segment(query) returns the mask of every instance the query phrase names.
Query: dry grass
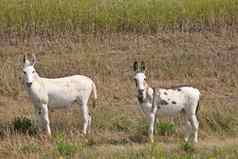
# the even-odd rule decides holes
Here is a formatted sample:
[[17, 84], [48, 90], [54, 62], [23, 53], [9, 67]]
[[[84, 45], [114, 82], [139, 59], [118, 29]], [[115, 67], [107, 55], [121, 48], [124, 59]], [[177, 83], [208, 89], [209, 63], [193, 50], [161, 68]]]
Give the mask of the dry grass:
[[[62, 155], [57, 148], [58, 136], [64, 133], [62, 146], [72, 153], [68, 158], [116, 158], [139, 158], [147, 158], [154, 157], [180, 158], [184, 155], [188, 158], [196, 158], [228, 156], [233, 159], [237, 154], [237, 148], [230, 149], [229, 145], [236, 145], [238, 125], [237, 115], [238, 93], [238, 68], [238, 34], [234, 32], [227, 32], [213, 33], [209, 32], [195, 33], [183, 33], [179, 32], [161, 33], [155, 34], [114, 33], [102, 34], [78, 34], [71, 36], [46, 38], [35, 36], [23, 42], [16, 37], [0, 42], [0, 61], [1, 65], [0, 74], [0, 127], [1, 135], [0, 150], [1, 158], [57, 158]], [[39, 61], [36, 67], [41, 76], [50, 77], [57, 77], [75, 74], [83, 74], [89, 76], [95, 80], [99, 94], [98, 107], [93, 112], [93, 135], [86, 138], [80, 135], [81, 121], [79, 109], [76, 107], [66, 112], [62, 111], [51, 112], [50, 116], [54, 137], [50, 139], [43, 139], [39, 136], [30, 136], [11, 132], [7, 129], [16, 116], [31, 116], [32, 104], [23, 90], [21, 76], [21, 60], [23, 53], [35, 53]], [[136, 60], [145, 61], [147, 69], [148, 83], [154, 86], [167, 86], [181, 84], [191, 84], [199, 88], [202, 93], [201, 109], [198, 116], [201, 122], [200, 137], [201, 142], [192, 154], [184, 152], [181, 147], [182, 136], [181, 121], [176, 119], [177, 129], [177, 134], [169, 136], [162, 136], [156, 135], [156, 145], [145, 145], [146, 139], [144, 117], [137, 106], [134, 84], [132, 80], [133, 75], [132, 64]], [[176, 149], [177, 155], [170, 152]], [[227, 142], [223, 140], [228, 137]], [[215, 145], [222, 145], [220, 148]]]

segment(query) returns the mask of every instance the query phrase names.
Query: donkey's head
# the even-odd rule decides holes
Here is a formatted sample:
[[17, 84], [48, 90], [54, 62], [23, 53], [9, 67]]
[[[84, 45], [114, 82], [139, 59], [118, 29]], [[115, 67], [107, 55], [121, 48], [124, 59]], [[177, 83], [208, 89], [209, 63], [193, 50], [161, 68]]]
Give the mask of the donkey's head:
[[35, 69], [34, 66], [36, 62], [36, 58], [35, 55], [32, 55], [32, 62], [31, 62], [28, 60], [26, 55], [24, 55], [23, 62], [24, 63], [23, 67], [24, 79], [24, 84], [25, 82], [26, 86], [31, 87], [32, 84], [37, 77], [37, 74]]
[[141, 103], [142, 102], [145, 100], [146, 96], [146, 90], [145, 92], [146, 87], [145, 80], [146, 79], [145, 72], [145, 66], [144, 62], [141, 62], [141, 64], [138, 64], [137, 60], [135, 63], [134, 61], [134, 68], [135, 74], [134, 78], [135, 82], [138, 92], [138, 99]]

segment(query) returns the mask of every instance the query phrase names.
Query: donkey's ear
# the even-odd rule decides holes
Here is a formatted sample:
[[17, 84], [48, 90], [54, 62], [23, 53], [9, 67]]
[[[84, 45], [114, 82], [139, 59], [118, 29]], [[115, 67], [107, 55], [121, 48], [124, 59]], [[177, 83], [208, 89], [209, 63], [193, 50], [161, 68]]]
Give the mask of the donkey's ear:
[[134, 72], [135, 71], [139, 70], [138, 69], [138, 62], [136, 60], [133, 65]]
[[24, 54], [23, 59], [23, 63], [25, 64], [27, 60], [27, 56], [28, 55]]
[[32, 54], [32, 65], [34, 66], [36, 63], [37, 62], [35, 54]]
[[24, 68], [25, 67], [31, 65], [31, 64], [27, 57], [27, 55], [26, 53], [23, 57]]
[[141, 71], [144, 72], [145, 70], [145, 64], [143, 60], [141, 63]]

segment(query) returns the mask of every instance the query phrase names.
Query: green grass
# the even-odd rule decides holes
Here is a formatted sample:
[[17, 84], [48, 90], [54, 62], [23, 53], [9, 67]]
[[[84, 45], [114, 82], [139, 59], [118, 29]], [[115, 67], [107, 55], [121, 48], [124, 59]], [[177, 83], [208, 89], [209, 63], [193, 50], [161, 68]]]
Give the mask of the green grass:
[[236, 26], [238, 22], [238, 0], [201, 0], [197, 1], [185, 0], [126, 0], [128, 1], [108, 0], [99, 1], [93, 0], [20, 0], [0, 0], [0, 28], [1, 32], [14, 32], [20, 35], [26, 36], [30, 34], [52, 34], [62, 32], [71, 32], [80, 31], [84, 32], [107, 31], [127, 31], [150, 32], [156, 32], [162, 29], [178, 29], [182, 31], [190, 31], [211, 30], [228, 27]]
[[36, 125], [33, 124], [32, 120], [25, 117], [16, 117], [12, 123], [14, 131], [16, 131], [16, 132], [25, 134], [34, 135], [37, 133], [37, 129]]
[[193, 152], [194, 151], [194, 147], [193, 147], [192, 143], [184, 142], [186, 143], [181, 144], [181, 148], [186, 152]]
[[161, 123], [156, 124], [156, 126], [158, 134], [163, 136], [172, 135], [176, 133], [176, 128], [175, 124], [171, 123], [163, 122], [159, 122]]
[[77, 151], [79, 150], [80, 146], [76, 144], [70, 143], [65, 141], [65, 135], [62, 133], [59, 134], [58, 133], [55, 139], [56, 140], [56, 144], [55, 146], [57, 151], [59, 152], [60, 156], [64, 156], [68, 158], [73, 156], [76, 152]]

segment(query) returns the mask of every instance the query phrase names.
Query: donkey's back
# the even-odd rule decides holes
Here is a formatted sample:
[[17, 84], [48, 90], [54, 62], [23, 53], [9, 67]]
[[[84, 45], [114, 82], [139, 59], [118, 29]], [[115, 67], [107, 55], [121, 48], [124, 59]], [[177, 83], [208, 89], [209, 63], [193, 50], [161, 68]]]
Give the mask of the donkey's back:
[[49, 90], [52, 88], [57, 87], [69, 88], [73, 89], [70, 87], [76, 88], [78, 90], [82, 90], [90, 88], [92, 87], [90, 87], [93, 82], [89, 77], [81, 75], [72, 75], [74, 76], [70, 76], [59, 78], [42, 78], [42, 79]]
[[176, 113], [184, 110], [188, 113], [193, 113], [196, 111], [198, 104], [199, 99], [200, 97], [200, 93], [198, 89], [190, 86], [178, 86], [180, 87], [166, 88], [161, 88], [155, 89], [155, 103], [153, 103], [159, 107], [159, 114], [163, 114], [172, 115], [176, 114]]
[[49, 106], [52, 107], [59, 107], [71, 105], [72, 103], [77, 101], [81, 102], [84, 101], [86, 102], [95, 86], [94, 82], [88, 77], [80, 75], [73, 75], [75, 76], [71, 76], [60, 78], [56, 78], [52, 79], [46, 78], [42, 78], [44, 85], [48, 95], [49, 101]]

